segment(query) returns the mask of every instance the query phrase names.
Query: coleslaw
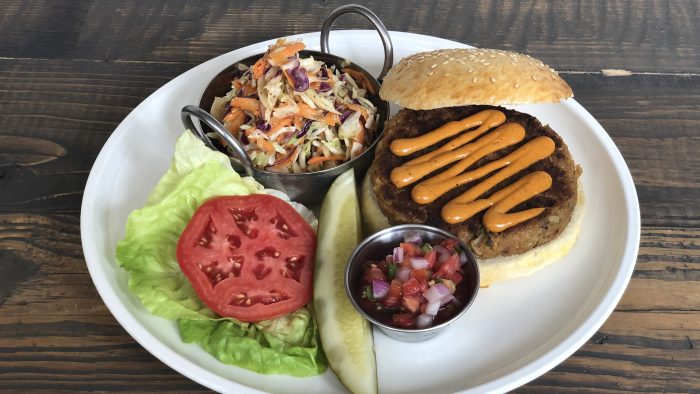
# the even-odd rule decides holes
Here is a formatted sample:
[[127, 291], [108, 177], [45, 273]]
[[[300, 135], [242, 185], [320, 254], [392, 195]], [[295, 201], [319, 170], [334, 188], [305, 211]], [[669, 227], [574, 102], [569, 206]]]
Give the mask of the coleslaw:
[[329, 65], [312, 57], [302, 58], [298, 53], [305, 48], [303, 42], [280, 39], [270, 47], [263, 57], [250, 67], [240, 64], [236, 76], [231, 83], [232, 88], [226, 96], [215, 98], [212, 108], [212, 115], [221, 120], [224, 126], [242, 145], [256, 168], [274, 172], [297, 173], [316, 171], [331, 168], [356, 157], [366, 150], [370, 143], [368, 136], [373, 135], [378, 122], [377, 108], [366, 98], [367, 92], [374, 93], [371, 83], [361, 72], [345, 67], [339, 69], [334, 65]]

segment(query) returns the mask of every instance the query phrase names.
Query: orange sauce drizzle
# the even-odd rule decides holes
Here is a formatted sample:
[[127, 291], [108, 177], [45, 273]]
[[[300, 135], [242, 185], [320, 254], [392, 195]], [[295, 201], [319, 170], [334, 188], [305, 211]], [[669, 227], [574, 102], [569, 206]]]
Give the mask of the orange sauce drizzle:
[[[391, 171], [390, 179], [395, 186], [401, 188], [416, 182], [433, 172], [457, 161], [448, 169], [417, 184], [411, 192], [412, 198], [416, 203], [423, 204], [431, 203], [452, 189], [497, 172], [450, 201], [442, 208], [441, 218], [448, 223], [458, 223], [466, 220], [484, 210], [483, 222], [488, 231], [499, 232], [537, 216], [543, 212], [545, 208], [534, 208], [512, 213], [508, 211], [523, 202], [549, 189], [552, 183], [551, 176], [544, 171], [536, 171], [525, 176], [514, 183], [486, 198], [478, 198], [499, 183], [552, 154], [555, 149], [554, 141], [548, 137], [537, 137], [504, 157], [469, 171], [465, 172], [472, 164], [489, 154], [521, 142], [526, 135], [523, 127], [515, 123], [504, 123], [506, 118], [502, 112], [495, 110], [485, 110], [461, 120], [448, 123], [430, 132], [417, 137], [394, 140], [390, 146], [391, 152], [401, 157], [414, 153], [471, 128], [478, 127], [455, 138], [438, 149], [407, 162]], [[473, 141], [484, 134], [483, 138]], [[495, 127], [494, 131], [486, 133]]]

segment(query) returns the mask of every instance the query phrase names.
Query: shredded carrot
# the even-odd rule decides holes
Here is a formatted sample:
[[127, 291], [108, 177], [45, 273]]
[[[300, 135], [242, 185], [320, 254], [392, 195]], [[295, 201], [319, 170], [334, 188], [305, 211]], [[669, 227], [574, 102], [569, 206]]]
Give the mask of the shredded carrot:
[[294, 56], [297, 53], [305, 48], [305, 46], [302, 42], [296, 41], [298, 42], [292, 42], [285, 46], [279, 48], [268, 54], [268, 62], [274, 66], [280, 66], [287, 62], [287, 58]]
[[266, 133], [268, 136], [278, 131], [283, 127], [288, 126], [292, 124], [292, 119], [288, 117], [286, 118], [276, 118], [272, 120], [270, 130]]
[[235, 89], [240, 90], [243, 85], [239, 80], [234, 80], [232, 84]]
[[364, 145], [365, 139], [365, 128], [362, 124], [361, 126], [361, 129], [359, 133], [357, 134], [356, 141], [359, 143]]
[[321, 156], [313, 157], [307, 160], [307, 164], [310, 165], [321, 163], [327, 161], [333, 160], [337, 160], [341, 161], [345, 159], [345, 156], [341, 156], [340, 155], [336, 156]]
[[336, 114], [331, 112], [329, 112], [324, 116], [323, 120], [327, 125], [332, 126], [336, 125], [336, 124], [340, 123], [340, 119], [339, 115]]
[[247, 97], [257, 93], [257, 89], [252, 86], [252, 85], [248, 83], [242, 86], [242, 95], [243, 97]]
[[369, 117], [369, 113], [367, 109], [360, 105], [352, 103], [347, 103], [346, 106], [356, 112], [360, 112], [361, 116], [363, 116], [366, 121]]
[[300, 115], [305, 118], [310, 119], [319, 120], [323, 118], [323, 116], [319, 110], [313, 108], [306, 104], [302, 102], [298, 102], [299, 114]]
[[305, 123], [303, 118], [300, 116], [294, 116], [293, 119], [293, 123], [295, 127], [299, 130], [301, 130], [303, 127]]
[[301, 149], [297, 146], [292, 152], [278, 161], [274, 163], [269, 167], [273, 168], [281, 168], [293, 162], [297, 157]]
[[252, 68], [252, 72], [253, 78], [257, 80], [258, 79], [262, 77], [268, 64], [267, 60], [263, 57], [256, 61]]
[[286, 70], [283, 70], [283, 74], [287, 80], [288, 84], [293, 88], [295, 87], [295, 83], [293, 78], [288, 74]]
[[239, 132], [240, 126], [244, 124], [245, 114], [238, 108], [233, 108], [223, 119], [225, 125], [228, 130], [235, 135]]
[[274, 145], [273, 147], [272, 143], [267, 140], [263, 138], [255, 138], [255, 140], [260, 147], [267, 153], [270, 154], [275, 152]]
[[248, 98], [236, 97], [231, 100], [231, 106], [242, 109], [242, 110], [250, 112], [256, 115], [256, 116], [260, 116], [261, 112], [260, 107], [260, 101], [256, 99]]
[[345, 67], [340, 71], [346, 73], [352, 77], [356, 81], [360, 87], [365, 89], [371, 93], [375, 95], [375, 91], [373, 86], [367, 77], [362, 72]]

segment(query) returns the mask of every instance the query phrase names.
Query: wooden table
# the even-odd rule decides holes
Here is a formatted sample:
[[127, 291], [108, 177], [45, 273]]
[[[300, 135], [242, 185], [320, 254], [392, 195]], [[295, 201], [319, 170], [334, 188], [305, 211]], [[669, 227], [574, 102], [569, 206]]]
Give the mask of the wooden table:
[[[96, 390], [105, 391], [199, 391], [205, 389], [164, 365], [139, 346], [119, 325], [101, 301], [89, 277], [81, 249], [79, 213], [83, 189], [93, 161], [116, 126], [141, 101], [171, 79], [198, 64], [233, 49], [275, 37], [318, 30], [325, 16], [341, 1], [200, 2], [195, 0], [119, 1], [4, 1], [0, 3], [0, 322], [0, 391]], [[361, 2], [376, 11], [390, 29], [433, 35], [478, 46], [527, 52], [555, 68], [570, 83], [579, 102], [602, 124], [620, 149], [634, 177], [641, 207], [642, 223], [641, 247], [634, 275], [621, 302], [602, 328], [570, 358], [517, 392], [647, 391], [700, 392], [700, 97], [700, 2], [690, 1], [435, 2], [378, 0]], [[338, 27], [368, 26], [360, 17], [344, 17]]]

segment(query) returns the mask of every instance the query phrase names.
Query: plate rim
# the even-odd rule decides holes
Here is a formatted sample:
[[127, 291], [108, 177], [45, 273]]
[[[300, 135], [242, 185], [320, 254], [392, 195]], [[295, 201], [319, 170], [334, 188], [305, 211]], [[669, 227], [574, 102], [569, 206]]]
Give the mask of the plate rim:
[[[628, 216], [626, 237], [620, 268], [599, 302], [577, 328], [545, 352], [518, 369], [485, 383], [467, 388], [461, 392], [507, 391], [517, 388], [539, 377], [575, 353], [605, 322], [616, 308], [626, 289], [633, 273], [639, 250], [641, 231], [640, 209], [636, 190], [630, 171], [614, 141], [593, 116], [579, 103], [572, 98], [563, 103], [572, 107], [603, 146], [619, 177]], [[80, 217], [81, 241], [86, 264], [92, 281], [102, 300], [112, 315], [134, 340], [155, 357], [184, 376], [206, 387], [221, 392], [231, 390], [231, 381], [198, 365], [169, 347], [151, 334], [119, 300], [116, 290], [100, 269], [99, 252], [96, 244], [86, 242], [91, 236], [87, 224], [92, 222], [91, 218], [97, 198], [98, 173], [105, 166], [117, 143], [124, 136], [139, 109], [146, 106], [163, 94], [167, 86], [190, 74], [195, 74], [208, 64], [274, 42], [274, 38], [233, 50], [210, 59], [184, 72], [159, 88], [138, 104], [117, 126], [102, 147], [91, 168], [83, 194]], [[390, 31], [391, 36], [402, 36], [407, 39], [434, 40], [460, 47], [469, 47], [465, 44], [433, 36], [408, 32]], [[252, 393], [264, 393], [257, 389], [234, 381], [237, 392]], [[317, 40], [321, 32], [310, 32], [287, 36], [307, 40]], [[333, 34], [377, 34], [372, 30], [334, 30]]]

